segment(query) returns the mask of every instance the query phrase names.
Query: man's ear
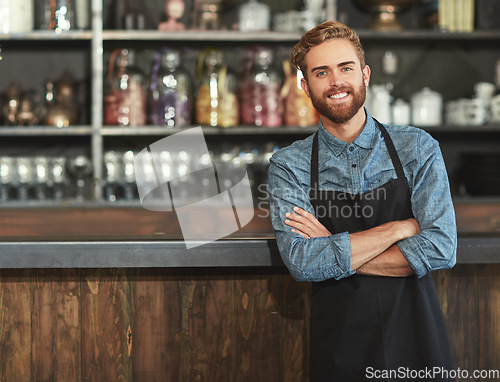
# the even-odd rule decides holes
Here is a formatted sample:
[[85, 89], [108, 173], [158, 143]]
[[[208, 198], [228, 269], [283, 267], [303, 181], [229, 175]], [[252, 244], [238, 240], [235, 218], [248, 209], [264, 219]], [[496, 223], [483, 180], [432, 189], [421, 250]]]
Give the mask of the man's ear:
[[311, 98], [310, 96], [308, 84], [305, 78], [301, 78], [301, 83], [300, 81], [301, 86], [305, 93], [309, 98]]
[[370, 79], [371, 71], [370, 67], [368, 65], [365, 65], [364, 69], [363, 67], [363, 75], [365, 86], [368, 86], [369, 84]]

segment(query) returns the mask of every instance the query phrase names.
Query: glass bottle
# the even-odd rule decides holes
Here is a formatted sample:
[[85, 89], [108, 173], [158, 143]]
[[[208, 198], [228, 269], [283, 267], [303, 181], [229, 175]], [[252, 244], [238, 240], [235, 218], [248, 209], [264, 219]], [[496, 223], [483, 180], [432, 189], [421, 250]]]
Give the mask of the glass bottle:
[[147, 117], [146, 112], [146, 93], [144, 85], [145, 81], [142, 73], [139, 69], [135, 67], [135, 51], [128, 49], [116, 49], [111, 54], [109, 63], [108, 80], [109, 92], [104, 98], [104, 124], [110, 125], [137, 126], [145, 125]]
[[157, 125], [164, 125], [167, 127], [182, 127], [191, 124], [191, 98], [192, 89], [190, 77], [180, 66], [180, 60], [179, 53], [170, 49], [166, 49], [157, 53], [155, 64], [152, 71], [152, 76], [148, 94], [148, 120], [150, 124]]
[[196, 105], [196, 122], [203, 125], [226, 127], [235, 126], [239, 123], [238, 102], [236, 94], [236, 77], [223, 62], [223, 55], [221, 50], [211, 48], [202, 52], [198, 58], [198, 64], [202, 66], [202, 74], [201, 83], [198, 89]]
[[240, 100], [240, 111], [242, 124], [270, 127], [282, 126], [282, 108], [280, 104], [280, 95], [282, 80], [280, 75], [277, 70], [272, 67], [273, 53], [271, 49], [267, 48], [258, 48], [255, 52], [253, 66], [250, 74], [244, 78], [239, 92]]

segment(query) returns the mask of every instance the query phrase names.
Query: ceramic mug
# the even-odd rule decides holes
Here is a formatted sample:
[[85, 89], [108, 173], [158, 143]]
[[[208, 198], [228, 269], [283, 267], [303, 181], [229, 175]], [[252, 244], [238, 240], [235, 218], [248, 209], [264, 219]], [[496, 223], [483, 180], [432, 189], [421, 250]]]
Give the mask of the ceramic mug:
[[495, 92], [496, 87], [493, 83], [485, 82], [479, 82], [474, 85], [474, 91], [477, 98], [479, 98], [484, 101], [485, 104], [488, 104], [493, 96]]

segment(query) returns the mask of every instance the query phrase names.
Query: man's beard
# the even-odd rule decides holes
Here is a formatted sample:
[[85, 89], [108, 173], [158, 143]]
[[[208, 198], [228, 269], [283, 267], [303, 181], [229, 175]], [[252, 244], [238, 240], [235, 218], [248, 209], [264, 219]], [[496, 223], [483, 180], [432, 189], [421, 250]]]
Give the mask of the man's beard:
[[[334, 87], [324, 92], [322, 96], [318, 97], [310, 91], [310, 94], [312, 103], [320, 115], [322, 115], [327, 118], [332, 122], [336, 124], [341, 124], [346, 122], [353, 118], [354, 116], [363, 105], [366, 99], [366, 86], [363, 81], [357, 89], [350, 87], [340, 87], [338, 88]], [[332, 105], [327, 102], [328, 96], [334, 92], [343, 92], [345, 91], [350, 93], [353, 97], [351, 102], [338, 105]]]

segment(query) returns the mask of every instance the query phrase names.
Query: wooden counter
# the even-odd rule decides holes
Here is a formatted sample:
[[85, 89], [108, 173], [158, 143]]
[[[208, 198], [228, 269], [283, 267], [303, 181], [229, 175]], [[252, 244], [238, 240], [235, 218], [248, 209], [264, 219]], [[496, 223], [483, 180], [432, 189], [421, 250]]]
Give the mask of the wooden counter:
[[[14, 219], [15, 210], [2, 210], [3, 227], [7, 233], [0, 246], [0, 313], [0, 380], [13, 381], [247, 381], [307, 381], [309, 354], [308, 349], [309, 303], [310, 283], [296, 283], [281, 264], [271, 238], [265, 237], [264, 226], [256, 224], [250, 228], [260, 235], [260, 239], [248, 239], [250, 232], [239, 232], [246, 240], [226, 239], [187, 251], [180, 240], [163, 240], [166, 236], [175, 237], [175, 229], [155, 235], [165, 216], [137, 211], [133, 218], [118, 208], [112, 211], [82, 208], [78, 210], [41, 211], [39, 215], [25, 213], [20, 220]], [[456, 366], [463, 370], [497, 369], [500, 364], [500, 273], [498, 237], [495, 233], [481, 233], [468, 231], [460, 234], [458, 257], [460, 263], [451, 270], [439, 271], [433, 274], [448, 329]], [[131, 235], [133, 226], [137, 236], [149, 239], [141, 241]], [[85, 221], [93, 223], [82, 230]]]

